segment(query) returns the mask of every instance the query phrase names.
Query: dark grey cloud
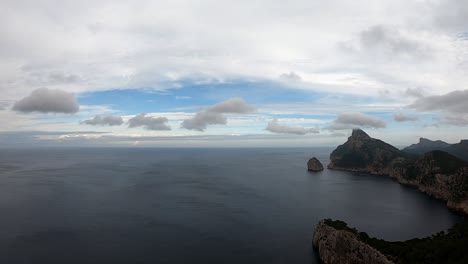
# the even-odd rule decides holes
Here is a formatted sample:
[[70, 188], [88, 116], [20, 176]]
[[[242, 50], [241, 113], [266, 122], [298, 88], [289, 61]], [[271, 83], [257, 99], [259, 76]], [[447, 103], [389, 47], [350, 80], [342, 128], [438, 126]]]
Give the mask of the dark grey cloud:
[[232, 98], [225, 101], [219, 103], [205, 110], [196, 113], [192, 118], [184, 120], [181, 124], [181, 127], [187, 129], [191, 130], [204, 131], [208, 125], [223, 125], [227, 124], [227, 117], [223, 114], [232, 113], [239, 113], [237, 114], [250, 113], [255, 111], [255, 107], [246, 103], [243, 99], [239, 98]]
[[273, 119], [273, 120], [269, 122], [265, 130], [275, 133], [289, 134], [304, 135], [310, 133], [319, 133], [319, 129], [317, 128], [313, 128], [295, 127], [289, 126], [285, 124], [279, 123], [278, 119]]
[[123, 124], [123, 120], [122, 117], [118, 116], [106, 115], [96, 115], [93, 119], [85, 120], [81, 122], [82, 124], [93, 125], [101, 125], [116, 126], [121, 125]]
[[426, 44], [397, 28], [383, 25], [375, 25], [358, 33], [357, 38], [351, 41], [337, 43], [340, 49], [347, 53], [355, 53], [362, 57], [362, 56], [367, 57], [373, 60], [394, 60], [395, 58], [408, 59], [414, 59], [421, 60], [431, 58], [433, 55], [433, 49]]
[[327, 129], [332, 130], [347, 130], [351, 128], [361, 127], [366, 128], [386, 128], [386, 122], [382, 119], [375, 117], [355, 112], [357, 113], [343, 113], [339, 114], [334, 122], [331, 126], [327, 127]]
[[402, 113], [395, 113], [393, 116], [394, 121], [399, 122], [414, 122], [420, 120], [416, 117], [410, 116], [408, 116]]
[[16, 102], [13, 106], [12, 110], [28, 113], [32, 112], [51, 113], [65, 113], [69, 114], [79, 112], [79, 106], [76, 98], [74, 94], [63, 91], [56, 89], [40, 88], [35, 90], [28, 96]]
[[294, 72], [290, 72], [288, 73], [284, 73], [279, 76], [280, 78], [281, 79], [287, 81], [292, 81], [297, 82], [302, 80], [302, 77]]
[[433, 96], [429, 96], [418, 99], [407, 107], [420, 111], [425, 112], [440, 111], [459, 114], [468, 113], [468, 90], [458, 90], [442, 95]]
[[171, 127], [167, 124], [168, 120], [166, 117], [154, 117], [146, 116], [146, 113], [142, 113], [140, 114], [135, 116], [128, 121], [129, 125], [129, 128], [138, 127], [142, 127], [149, 130], [171, 130]]

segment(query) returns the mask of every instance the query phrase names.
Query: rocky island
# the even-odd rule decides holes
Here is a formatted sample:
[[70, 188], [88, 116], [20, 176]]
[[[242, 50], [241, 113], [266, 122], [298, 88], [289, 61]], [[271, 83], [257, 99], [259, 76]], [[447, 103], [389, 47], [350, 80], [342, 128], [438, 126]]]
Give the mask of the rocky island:
[[[432, 150], [422, 155], [402, 151], [378, 139], [372, 138], [362, 130], [356, 128], [344, 144], [337, 147], [330, 155], [329, 169], [352, 171], [392, 177], [402, 184], [410, 185], [429, 195], [447, 202], [446, 206], [468, 216], [468, 162], [442, 150]], [[337, 263], [468, 263], [468, 255], [465, 250], [468, 243], [468, 220], [452, 227], [447, 234], [441, 232], [430, 237], [399, 242], [390, 242], [374, 238], [370, 238], [367, 234], [348, 227], [346, 223], [337, 220], [323, 219], [316, 227], [313, 240], [313, 244], [323, 262], [328, 264]], [[420, 145], [411, 149], [434, 148], [457, 149], [459, 154], [464, 152], [465, 139], [459, 143], [447, 146], [443, 142], [420, 140]]]
[[315, 157], [314, 157], [310, 159], [309, 160], [307, 163], [308, 171], [319, 172], [317, 171], [322, 171], [324, 169], [322, 163]]

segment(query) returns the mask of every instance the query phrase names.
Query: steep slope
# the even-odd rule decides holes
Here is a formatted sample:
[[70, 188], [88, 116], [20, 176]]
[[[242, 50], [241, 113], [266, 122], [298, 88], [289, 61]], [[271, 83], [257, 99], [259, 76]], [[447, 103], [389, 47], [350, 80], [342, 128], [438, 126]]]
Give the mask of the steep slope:
[[421, 191], [439, 199], [447, 201], [447, 206], [463, 213], [468, 214], [468, 163], [444, 151], [434, 151], [427, 153], [421, 157], [417, 158], [399, 150], [388, 144], [380, 140], [371, 138], [363, 130], [353, 130], [353, 134], [349, 137], [347, 142], [340, 146], [331, 153], [328, 168], [333, 169], [363, 172], [372, 174], [385, 175], [395, 178], [399, 183], [415, 186]]
[[403, 152], [421, 155], [434, 150], [442, 150], [447, 152], [463, 160], [468, 161], [468, 140], [462, 140], [458, 143], [454, 144], [450, 144], [440, 140], [434, 141], [423, 138], [420, 139], [419, 143], [410, 146], [402, 149]]
[[405, 241], [398, 241], [392, 242], [370, 237], [365, 233], [352, 228], [348, 227], [346, 223], [338, 220], [325, 219], [320, 221], [315, 230], [313, 241], [313, 245], [318, 252], [320, 257], [324, 263], [332, 263], [336, 264], [345, 263], [414, 263], [428, 264], [451, 263], [468, 263], [468, 255], [466, 250], [466, 246], [468, 242], [468, 221], [461, 222], [450, 228], [447, 234], [443, 231], [426, 238], [418, 238]]
[[[320, 221], [315, 230], [313, 238], [313, 245], [317, 250], [322, 261], [326, 264], [356, 263], [369, 264], [373, 264], [377, 263], [388, 264], [394, 263], [379, 251], [368, 244], [359, 237], [359, 234], [352, 229], [347, 227], [345, 223], [340, 221], [333, 221], [329, 219], [325, 219]], [[342, 223], [345, 225], [340, 225]]]
[[440, 140], [433, 141], [425, 138], [420, 138], [418, 143], [402, 149], [402, 151], [415, 154], [422, 154], [435, 150], [444, 150], [451, 146], [451, 144], [445, 142]]
[[339, 146], [331, 153], [330, 158], [331, 161], [327, 168], [341, 170], [347, 170], [377, 174], [389, 174], [393, 164], [396, 162], [411, 158], [409, 154], [405, 153], [390, 145], [380, 140], [372, 138], [362, 130], [358, 129], [354, 129], [352, 134], [344, 144]]
[[468, 140], [461, 140], [459, 143], [453, 144], [446, 149], [446, 151], [453, 155], [462, 159], [466, 161], [468, 161]]

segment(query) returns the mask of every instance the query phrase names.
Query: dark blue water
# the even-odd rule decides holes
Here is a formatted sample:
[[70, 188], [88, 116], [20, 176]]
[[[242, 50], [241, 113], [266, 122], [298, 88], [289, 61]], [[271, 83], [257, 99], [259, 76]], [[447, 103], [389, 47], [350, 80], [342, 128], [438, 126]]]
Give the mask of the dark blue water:
[[448, 228], [461, 219], [448, 211], [443, 202], [432, 199], [412, 188], [404, 187], [385, 177], [326, 170], [315, 174], [306, 171], [306, 161], [312, 156], [317, 156], [326, 166], [330, 149], [36, 149], [32, 150], [0, 150], [0, 263], [259, 263], [319, 263], [311, 245], [312, 235], [316, 224], [320, 219], [329, 217], [343, 220], [363, 231], [383, 239], [398, 240], [425, 236]]

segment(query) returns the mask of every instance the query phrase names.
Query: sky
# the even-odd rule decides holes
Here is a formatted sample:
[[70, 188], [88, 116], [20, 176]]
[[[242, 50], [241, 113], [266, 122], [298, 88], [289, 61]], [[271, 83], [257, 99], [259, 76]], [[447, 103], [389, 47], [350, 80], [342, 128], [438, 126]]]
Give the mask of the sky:
[[382, 139], [396, 146], [403, 146], [415, 143], [422, 137], [455, 143], [468, 137], [468, 1], [418, 0], [357, 0], [353, 1], [335, 0], [248, 0], [228, 1], [218, 0], [127, 1], [1, 0], [0, 9], [0, 147], [60, 146], [177, 147], [298, 147], [333, 146], [343, 143], [354, 128], [362, 128], [373, 137]]

